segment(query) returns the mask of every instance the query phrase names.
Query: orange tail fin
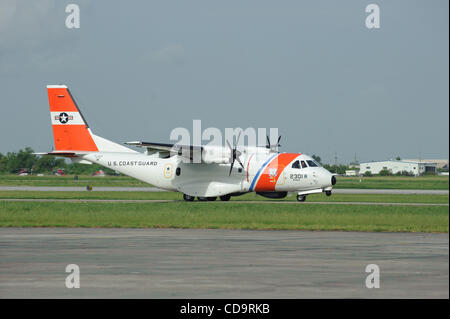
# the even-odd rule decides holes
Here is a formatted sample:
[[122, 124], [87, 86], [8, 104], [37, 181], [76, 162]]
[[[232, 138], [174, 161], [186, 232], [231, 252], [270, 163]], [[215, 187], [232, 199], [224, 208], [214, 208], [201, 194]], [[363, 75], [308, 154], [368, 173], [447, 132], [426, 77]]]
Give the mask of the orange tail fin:
[[52, 126], [56, 151], [98, 151], [98, 148], [94, 140], [91, 132], [68, 88], [64, 85], [48, 85], [47, 87], [50, 109]]

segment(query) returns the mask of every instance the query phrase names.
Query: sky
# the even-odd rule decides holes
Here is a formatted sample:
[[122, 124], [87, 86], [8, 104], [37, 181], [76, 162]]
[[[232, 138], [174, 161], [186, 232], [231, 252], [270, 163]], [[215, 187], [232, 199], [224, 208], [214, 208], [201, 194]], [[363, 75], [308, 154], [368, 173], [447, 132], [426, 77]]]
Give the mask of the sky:
[[[398, 1], [266, 0], [117, 1], [57, 0], [0, 0], [0, 153], [12, 152], [30, 146], [36, 151], [50, 151], [53, 144], [46, 88], [46, 84], [67, 84], [94, 133], [120, 143], [137, 140], [170, 143], [170, 133], [174, 128], [185, 127], [192, 131], [193, 120], [201, 119], [203, 128], [277, 128], [282, 137], [280, 151], [320, 155], [324, 163], [348, 163], [356, 157], [360, 162], [393, 158], [449, 158], [449, 2], [445, 0]], [[78, 4], [80, 9], [80, 29], [66, 28], [66, 6], [70, 3]], [[367, 29], [365, 8], [373, 2], [380, 7], [380, 28]]]

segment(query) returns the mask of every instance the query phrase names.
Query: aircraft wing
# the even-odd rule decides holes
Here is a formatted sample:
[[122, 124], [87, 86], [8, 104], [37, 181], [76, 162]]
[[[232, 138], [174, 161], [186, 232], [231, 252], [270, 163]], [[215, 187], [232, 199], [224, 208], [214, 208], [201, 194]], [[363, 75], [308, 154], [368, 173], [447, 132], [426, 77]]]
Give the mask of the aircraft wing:
[[204, 149], [203, 146], [183, 145], [177, 144], [173, 144], [157, 143], [151, 142], [134, 141], [130, 142], [126, 142], [125, 144], [130, 145], [141, 147], [146, 147], [150, 153], [157, 152], [163, 152], [168, 154], [177, 154], [183, 156], [192, 160], [194, 157], [195, 152], [198, 152], [200, 157]]

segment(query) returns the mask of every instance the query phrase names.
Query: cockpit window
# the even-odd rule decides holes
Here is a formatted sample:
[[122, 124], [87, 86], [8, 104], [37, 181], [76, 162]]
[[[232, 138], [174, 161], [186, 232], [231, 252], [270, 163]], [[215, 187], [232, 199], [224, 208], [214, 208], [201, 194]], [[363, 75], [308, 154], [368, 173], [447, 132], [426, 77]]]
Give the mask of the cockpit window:
[[292, 168], [300, 169], [301, 167], [300, 168], [300, 163], [298, 159], [297, 161], [296, 161], [292, 164]]
[[302, 168], [307, 168], [308, 167], [305, 161], [301, 161], [301, 164]]
[[319, 166], [315, 161], [311, 160], [307, 160], [308, 165], [311, 167], [317, 167]]

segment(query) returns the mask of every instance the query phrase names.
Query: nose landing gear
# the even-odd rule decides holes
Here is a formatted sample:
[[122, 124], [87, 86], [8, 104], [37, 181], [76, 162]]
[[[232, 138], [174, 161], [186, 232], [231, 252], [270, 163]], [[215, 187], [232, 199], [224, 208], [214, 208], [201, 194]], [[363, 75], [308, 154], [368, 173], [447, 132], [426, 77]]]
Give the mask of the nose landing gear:
[[325, 191], [326, 196], [331, 196], [332, 194], [332, 192], [330, 191]]
[[297, 195], [297, 201], [302, 202], [304, 202], [306, 199], [306, 195]]

